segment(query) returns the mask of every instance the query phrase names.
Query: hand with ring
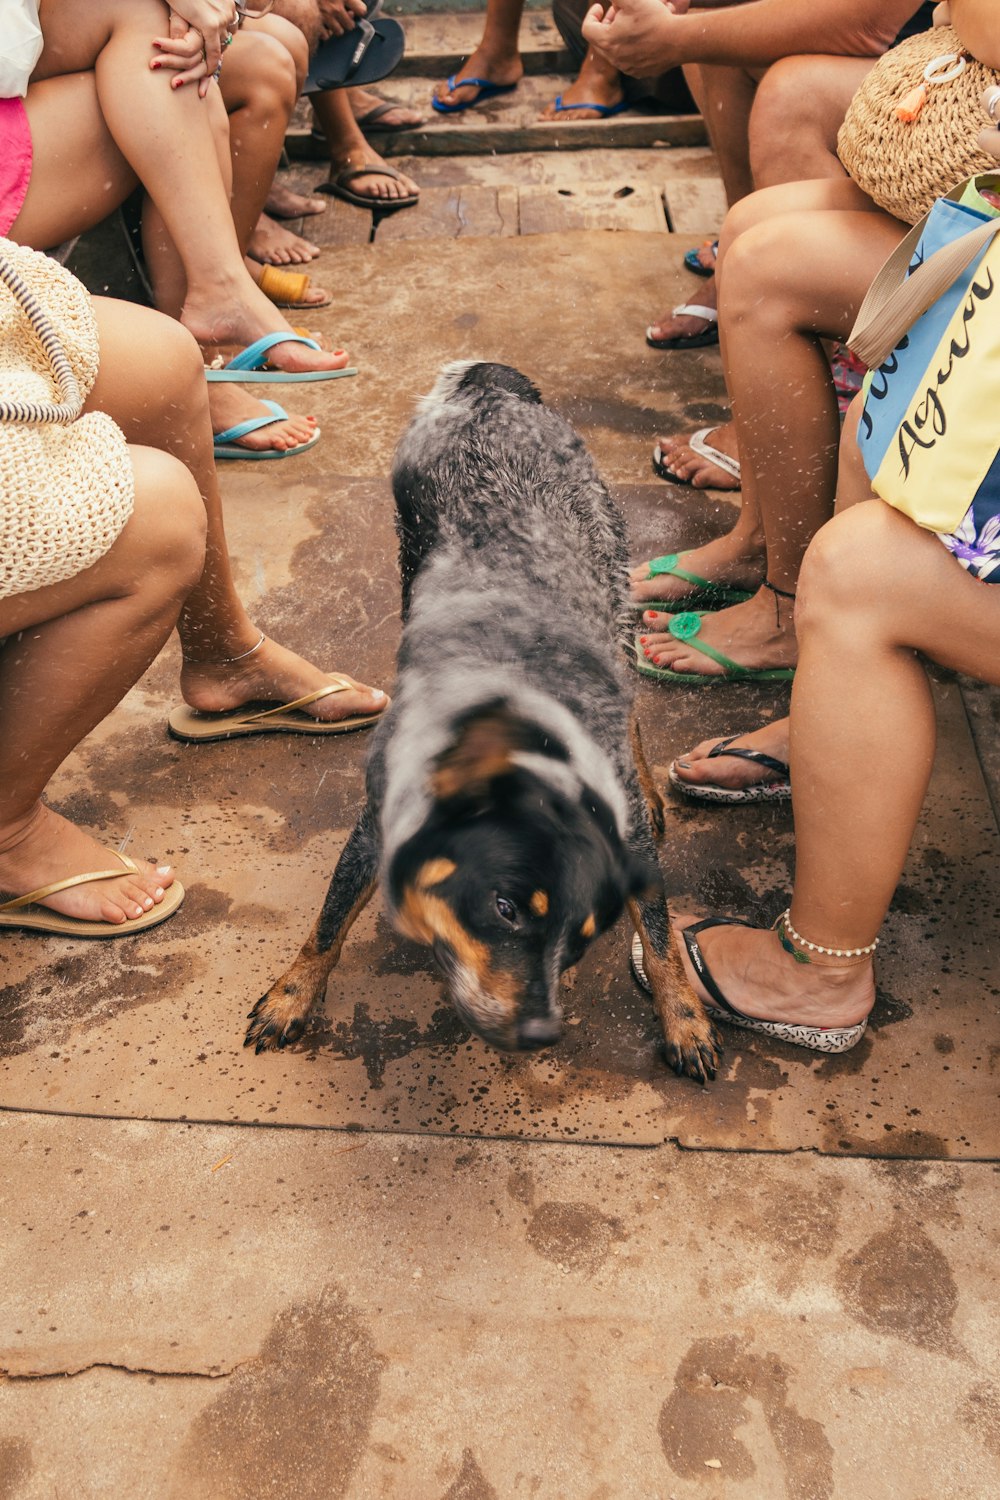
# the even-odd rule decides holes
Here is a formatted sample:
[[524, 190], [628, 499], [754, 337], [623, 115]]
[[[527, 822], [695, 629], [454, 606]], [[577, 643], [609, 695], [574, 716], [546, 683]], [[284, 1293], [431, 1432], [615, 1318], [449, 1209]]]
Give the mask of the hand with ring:
[[220, 47], [214, 70], [209, 70], [207, 46], [201, 33], [187, 22], [178, 11], [171, 9], [169, 13], [169, 34], [166, 38], [153, 38], [154, 57], [150, 65], [154, 69], [165, 68], [174, 70], [175, 76], [171, 81], [172, 88], [178, 88], [189, 82], [198, 82], [199, 97], [204, 98], [212, 81], [221, 65], [222, 52]]
[[[235, 0], [170, 0], [171, 11], [201, 35], [204, 51], [205, 75], [211, 77], [222, 55], [224, 37], [231, 28], [235, 28], [239, 15]], [[194, 80], [186, 77], [185, 82]]]

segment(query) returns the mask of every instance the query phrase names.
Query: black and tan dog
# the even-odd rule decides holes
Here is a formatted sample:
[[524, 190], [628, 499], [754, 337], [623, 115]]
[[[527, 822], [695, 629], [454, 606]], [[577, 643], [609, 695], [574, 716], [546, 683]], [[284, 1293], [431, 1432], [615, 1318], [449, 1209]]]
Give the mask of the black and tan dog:
[[519, 372], [493, 363], [458, 363], [446, 366], [399, 445], [393, 475], [401, 556], [403, 629], [394, 702], [377, 729], [367, 769], [367, 801], [339, 860], [318, 922], [296, 961], [252, 1010], [246, 1042], [261, 1051], [296, 1040], [324, 990], [351, 924], [380, 881], [395, 926], [432, 949], [456, 1011], [471, 1030], [500, 1049], [526, 1049], [555, 1043], [561, 1030], [559, 978], [627, 905], [643, 941], [646, 968], [664, 1031], [669, 1065], [703, 1082], [714, 1076], [720, 1043], [672, 948], [650, 819], [662, 830], [662, 806], [642, 757], [619, 635], [628, 569], [624, 526], [580, 439]]

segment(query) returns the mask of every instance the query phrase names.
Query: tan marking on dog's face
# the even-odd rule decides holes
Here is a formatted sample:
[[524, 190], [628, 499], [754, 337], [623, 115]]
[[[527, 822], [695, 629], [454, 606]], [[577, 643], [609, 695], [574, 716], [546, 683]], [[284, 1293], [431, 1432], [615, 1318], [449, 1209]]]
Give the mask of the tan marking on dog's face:
[[549, 909], [549, 898], [548, 893], [540, 889], [534, 892], [530, 899], [530, 906], [532, 910], [537, 916], [542, 917], [547, 916]]
[[[520, 982], [515, 974], [491, 969], [489, 946], [470, 935], [445, 899], [419, 888], [419, 884], [406, 886], [397, 917], [397, 924], [407, 935], [430, 947], [437, 940], [445, 943], [472, 984], [464, 985], [463, 1004], [487, 1028], [495, 1029], [514, 1020], [520, 1004]], [[475, 996], [469, 993], [470, 987], [479, 993]], [[476, 1003], [480, 997], [484, 1004]]]
[[416, 885], [419, 890], [424, 891], [447, 880], [457, 869], [455, 862], [446, 858], [438, 858], [425, 862], [416, 876]]
[[595, 915], [592, 913], [587, 916], [582, 925], [580, 930], [582, 938], [589, 939], [593, 936], [596, 930], [596, 922]]

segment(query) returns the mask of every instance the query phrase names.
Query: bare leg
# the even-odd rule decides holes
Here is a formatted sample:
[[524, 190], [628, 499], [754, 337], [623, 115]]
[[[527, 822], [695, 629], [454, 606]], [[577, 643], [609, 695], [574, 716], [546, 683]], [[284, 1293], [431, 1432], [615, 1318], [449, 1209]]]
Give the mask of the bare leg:
[[[523, 75], [523, 68], [518, 49], [518, 36], [524, 0], [488, 0], [483, 34], [478, 46], [455, 76], [459, 80], [464, 77], [479, 77], [500, 85], [516, 84]], [[434, 93], [443, 102], [453, 104], [474, 102], [479, 91], [474, 87], [457, 87], [452, 94], [445, 83], [440, 83]]]
[[[55, 87], [68, 74], [94, 72], [99, 109], [117, 149], [157, 205], [182, 262], [187, 290], [181, 318], [203, 345], [246, 343], [268, 333], [287, 331], [291, 327], [254, 284], [243, 262], [221, 174], [214, 166], [208, 104], [191, 84], [174, 90], [166, 73], [149, 68], [150, 40], [164, 29], [164, 7], [154, 0], [47, 0], [45, 11], [45, 49], [33, 79], [52, 81], [39, 107], [33, 82], [26, 99], [38, 164], [12, 235], [19, 241], [42, 247], [58, 242], [93, 220], [94, 203], [100, 198], [105, 211], [115, 206], [99, 161], [83, 161], [79, 177], [66, 169], [73, 155], [66, 142], [70, 136]], [[313, 351], [302, 345], [280, 344], [268, 356], [280, 367], [291, 370], [343, 368], [348, 356], [342, 351]]]
[[[736, 531], [746, 526], [747, 511], [760, 515], [766, 540], [768, 579], [778, 590], [793, 595], [804, 550], [833, 509], [840, 420], [821, 336], [845, 337], [874, 274], [905, 232], [905, 226], [877, 210], [852, 182], [830, 180], [765, 190], [731, 212], [720, 248], [720, 283], [724, 316], [722, 353], [743, 463], [743, 505]], [[795, 664], [795, 634], [787, 601], [763, 589], [752, 600], [706, 617], [699, 637], [744, 666], [773, 667]], [[685, 643], [654, 634], [647, 642], [647, 654], [656, 664], [678, 670], [710, 673], [721, 669]], [[705, 578], [716, 576], [697, 564], [709, 555], [709, 548], [693, 551], [685, 565]], [[739, 234], [744, 210], [758, 221]]]
[[[0, 889], [20, 895], [78, 873], [115, 867], [106, 848], [40, 802], [46, 784], [70, 751], [112, 710], [155, 657], [176, 622], [182, 600], [201, 570], [204, 553], [205, 515], [193, 481], [180, 462], [152, 449], [133, 447], [131, 453], [135, 481], [135, 511], [111, 548], [95, 565], [66, 581], [0, 602], [0, 702], [3, 706], [0, 739]], [[137, 862], [140, 872], [58, 893], [40, 903], [70, 916], [119, 924], [157, 905], [174, 878], [170, 869]]]
[[[795, 928], [812, 942], [835, 948], [863, 948], [876, 936], [901, 872], [930, 774], [935, 738], [933, 703], [918, 651], [948, 667], [995, 684], [1000, 678], [1000, 592], [968, 575], [935, 537], [876, 500], [835, 518], [816, 539], [803, 570], [798, 612], [800, 666], [793, 691], [791, 748], [796, 832], [796, 879], [790, 917]], [[758, 1017], [832, 1026], [851, 1025], [866, 1014], [873, 1000], [871, 964], [835, 970], [795, 961], [769, 932], [720, 929], [704, 934], [703, 952], [721, 990], [738, 1008]]]
[[856, 90], [877, 59], [822, 56], [794, 56], [774, 62], [760, 81], [749, 124], [749, 155], [754, 186], [760, 188], [827, 177], [839, 178], [845, 175], [836, 153], [837, 133]]
[[372, 174], [352, 179], [348, 185], [353, 192], [372, 199], [373, 203], [388, 202], [420, 192], [418, 185], [406, 175], [398, 178], [381, 175], [379, 169], [387, 166], [383, 159], [366, 140], [356, 122], [344, 90], [333, 90], [311, 96], [314, 112], [326, 137], [330, 155], [332, 177], [345, 169], [366, 167], [372, 169]]
[[[187, 704], [199, 710], [231, 709], [256, 699], [292, 701], [326, 684], [328, 674], [269, 639], [260, 650], [236, 665], [216, 665], [253, 647], [260, 633], [248, 617], [232, 578], [211, 441], [211, 428], [204, 377], [197, 349], [181, 328], [156, 314], [127, 304], [96, 299], [103, 366], [87, 405], [112, 415], [130, 440], [141, 439], [178, 457], [194, 476], [208, 517], [205, 565], [199, 580], [188, 595], [178, 624], [185, 661], [180, 685]], [[324, 699], [309, 708], [316, 717], [329, 720], [378, 711], [386, 696], [360, 684], [356, 690]], [[152, 347], [157, 349], [156, 363], [136, 357], [138, 351]]]

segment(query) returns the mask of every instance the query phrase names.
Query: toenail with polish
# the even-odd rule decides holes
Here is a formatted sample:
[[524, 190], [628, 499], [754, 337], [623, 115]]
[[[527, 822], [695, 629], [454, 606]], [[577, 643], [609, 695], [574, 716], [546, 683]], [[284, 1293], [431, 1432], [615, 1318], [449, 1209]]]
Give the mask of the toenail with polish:
[[690, 763], [685, 760], [677, 760], [676, 765], [684, 769], [690, 769]]
[[167, 866], [163, 866], [161, 867], [156, 867], [156, 872], [162, 875], [170, 873], [171, 867]]
[[155, 891], [155, 897], [158, 899], [163, 897], [165, 893], [163, 887], [157, 887]]
[[152, 907], [153, 903], [153, 899], [148, 897], [144, 900], [143, 905], [147, 910]]

